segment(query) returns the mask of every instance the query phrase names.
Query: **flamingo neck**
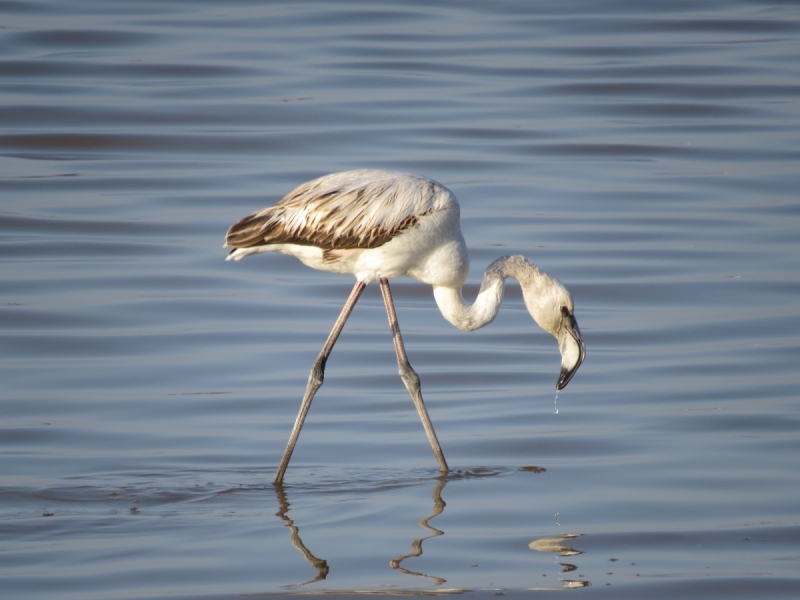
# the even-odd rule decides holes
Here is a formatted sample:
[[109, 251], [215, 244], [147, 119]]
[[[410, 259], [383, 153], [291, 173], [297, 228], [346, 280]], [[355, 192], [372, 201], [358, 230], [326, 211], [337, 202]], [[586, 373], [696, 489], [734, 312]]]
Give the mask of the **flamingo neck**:
[[497, 315], [503, 298], [506, 278], [513, 277], [520, 282], [527, 306], [531, 306], [531, 301], [537, 296], [547, 277], [527, 259], [521, 256], [500, 257], [488, 266], [485, 272], [480, 290], [474, 303], [470, 306], [464, 300], [461, 288], [434, 286], [434, 297], [444, 318], [458, 328], [465, 331], [473, 331], [491, 323]]

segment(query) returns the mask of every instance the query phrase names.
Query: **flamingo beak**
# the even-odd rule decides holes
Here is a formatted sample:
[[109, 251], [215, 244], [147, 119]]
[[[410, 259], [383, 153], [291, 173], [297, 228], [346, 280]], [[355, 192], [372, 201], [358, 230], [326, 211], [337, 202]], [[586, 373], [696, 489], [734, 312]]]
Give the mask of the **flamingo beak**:
[[569, 382], [585, 359], [585, 347], [580, 330], [574, 316], [570, 314], [563, 317], [562, 327], [559, 332], [558, 339], [560, 352], [562, 356], [562, 360], [560, 376], [556, 385], [557, 390], [563, 389]]

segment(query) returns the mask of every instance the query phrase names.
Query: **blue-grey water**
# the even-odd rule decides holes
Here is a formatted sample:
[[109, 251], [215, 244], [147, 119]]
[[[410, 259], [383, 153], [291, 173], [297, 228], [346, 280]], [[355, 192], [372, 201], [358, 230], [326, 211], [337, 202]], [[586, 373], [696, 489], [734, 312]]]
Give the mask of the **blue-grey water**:
[[[4, 599], [231, 598], [250, 595], [334, 592], [520, 594], [537, 589], [613, 598], [797, 598], [800, 594], [800, 4], [776, 1], [639, 2], [214, 1], [3, 0], [0, 4], [0, 596]], [[439, 315], [429, 287], [406, 279], [393, 284], [401, 330], [452, 474], [441, 479], [415, 410], [400, 379], [379, 289], [368, 287], [335, 347], [281, 490], [271, 486], [312, 364], [352, 285], [352, 278], [312, 271], [290, 257], [264, 254], [231, 264], [222, 245], [227, 226], [317, 175], [362, 167], [399, 169], [434, 177], [459, 197], [472, 266], [465, 294], [474, 298], [485, 266], [502, 254], [524, 254], [571, 289], [589, 355], [570, 385], [554, 397], [559, 361], [556, 342], [533, 324], [512, 281], [497, 321], [470, 335], [453, 328]]]

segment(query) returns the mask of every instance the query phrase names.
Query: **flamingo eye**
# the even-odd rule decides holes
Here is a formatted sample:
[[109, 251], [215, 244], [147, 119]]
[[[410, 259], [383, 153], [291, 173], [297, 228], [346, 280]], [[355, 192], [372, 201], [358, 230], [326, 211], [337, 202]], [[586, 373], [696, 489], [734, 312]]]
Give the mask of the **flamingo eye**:
[[569, 310], [567, 306], [561, 306], [560, 309], [561, 314], [564, 316], [569, 316], [570, 314]]

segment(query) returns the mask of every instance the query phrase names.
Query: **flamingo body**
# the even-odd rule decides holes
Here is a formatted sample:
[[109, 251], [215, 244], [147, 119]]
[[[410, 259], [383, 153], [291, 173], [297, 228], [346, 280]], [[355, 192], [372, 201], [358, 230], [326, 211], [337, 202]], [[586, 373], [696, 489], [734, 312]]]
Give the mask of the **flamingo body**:
[[453, 194], [445, 187], [433, 181], [414, 175], [391, 171], [361, 170], [328, 175], [302, 185], [275, 205], [250, 215], [230, 228], [225, 245], [234, 248], [227, 260], [238, 260], [251, 254], [266, 252], [278, 252], [295, 256], [309, 267], [330, 272], [355, 275], [358, 280], [366, 283], [406, 276], [434, 286], [460, 287], [468, 276], [469, 262], [466, 245], [459, 227], [460, 208]]

